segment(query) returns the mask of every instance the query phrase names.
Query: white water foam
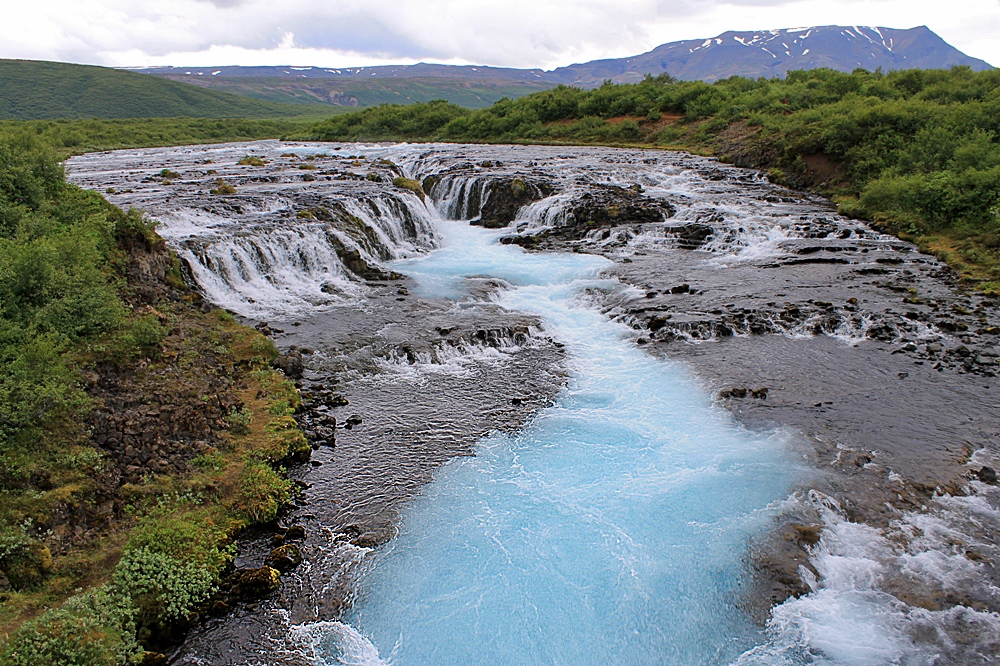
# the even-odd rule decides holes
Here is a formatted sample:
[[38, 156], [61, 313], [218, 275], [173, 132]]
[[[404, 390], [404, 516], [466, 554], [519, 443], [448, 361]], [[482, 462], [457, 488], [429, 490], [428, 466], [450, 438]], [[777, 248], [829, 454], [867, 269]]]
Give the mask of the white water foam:
[[[770, 641], [743, 654], [736, 666], [874, 666], [887, 665], [924, 666], [952, 664], [974, 665], [995, 663], [1000, 651], [1000, 614], [974, 609], [976, 596], [1000, 600], [1000, 589], [990, 584], [984, 586], [986, 562], [997, 555], [996, 535], [1000, 529], [1000, 490], [978, 482], [971, 482], [964, 497], [940, 496], [924, 511], [903, 513], [884, 530], [848, 521], [835, 501], [816, 492], [791, 500], [819, 509], [824, 525], [821, 538], [809, 558], [818, 575], [802, 570], [813, 591], [803, 597], [790, 599], [773, 610], [767, 629]], [[974, 598], [970, 604], [950, 603], [947, 598], [960, 599], [965, 593]]]

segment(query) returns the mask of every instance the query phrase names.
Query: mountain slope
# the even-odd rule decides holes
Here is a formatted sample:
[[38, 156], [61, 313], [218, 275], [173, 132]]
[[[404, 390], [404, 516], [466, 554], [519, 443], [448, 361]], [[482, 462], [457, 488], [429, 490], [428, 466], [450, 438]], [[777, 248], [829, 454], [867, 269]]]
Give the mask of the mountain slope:
[[514, 98], [552, 88], [556, 83], [496, 78], [464, 78], [460, 75], [387, 77], [355, 76], [344, 78], [326, 78], [314, 75], [274, 76], [269, 70], [280, 68], [225, 68], [237, 70], [264, 70], [267, 76], [256, 76], [240, 71], [231, 75], [204, 76], [188, 68], [160, 68], [157, 74], [171, 80], [272, 102], [320, 105], [357, 106], [370, 106], [386, 103], [407, 104], [441, 99], [470, 108], [483, 108], [504, 97]]
[[787, 71], [824, 67], [847, 72], [860, 68], [869, 70], [942, 69], [958, 65], [968, 66], [977, 71], [992, 68], [988, 63], [965, 55], [924, 26], [903, 30], [877, 27], [843, 26], [820, 27], [750, 32], [727, 32], [710, 39], [675, 42], [662, 45], [645, 54], [627, 58], [594, 61], [556, 69], [548, 75], [562, 82], [585, 87], [598, 85], [605, 79], [621, 82], [637, 82], [646, 74], [669, 74], [679, 79], [712, 81], [736, 75], [752, 78], [783, 76]]
[[0, 60], [0, 119], [111, 118], [186, 117], [234, 117], [257, 118], [300, 115], [307, 111], [300, 105], [275, 104], [158, 78], [108, 68], [51, 62], [12, 60]]
[[680, 79], [713, 81], [735, 75], [750, 77], [780, 77], [790, 70], [826, 67], [848, 73], [856, 68], [892, 70], [917, 68], [944, 69], [963, 64], [975, 70], [991, 69], [988, 63], [965, 55], [924, 26], [905, 30], [854, 26], [827, 26], [819, 27], [751, 32], [728, 32], [713, 38], [671, 42], [634, 57], [593, 61], [550, 70], [427, 64], [342, 68], [302, 67], [227, 67], [195, 68], [165, 67], [141, 69], [137, 71], [262, 99], [351, 106], [365, 106], [389, 101], [407, 103], [439, 99], [474, 108], [486, 106], [503, 96], [517, 97], [562, 83], [587, 88], [595, 87], [608, 79], [620, 83], [640, 81], [645, 74], [668, 74]]

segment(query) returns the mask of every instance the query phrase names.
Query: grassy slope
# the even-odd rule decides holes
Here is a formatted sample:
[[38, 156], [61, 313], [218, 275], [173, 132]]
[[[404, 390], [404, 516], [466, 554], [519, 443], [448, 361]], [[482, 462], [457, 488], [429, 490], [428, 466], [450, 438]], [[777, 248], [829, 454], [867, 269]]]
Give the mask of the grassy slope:
[[261, 101], [150, 76], [101, 67], [37, 61], [0, 60], [0, 119], [112, 118], [191, 117], [234, 118], [270, 118], [308, 115], [315, 112], [301, 106]]
[[26, 132], [59, 151], [62, 156], [105, 150], [275, 139], [304, 132], [310, 120], [306, 117], [294, 119], [258, 119], [170, 118], [114, 119], [20, 121], [0, 121], [0, 134]]
[[387, 103], [405, 104], [443, 100], [469, 108], [484, 108], [505, 97], [515, 98], [552, 88], [553, 84], [535, 84], [517, 81], [497, 81], [493, 80], [471, 81], [440, 78], [361, 79], [357, 78], [321, 79], [262, 77], [215, 77], [171, 75], [171, 79], [204, 87], [268, 101], [329, 106], [356, 101], [357, 105], [364, 107]]
[[824, 69], [790, 73], [786, 79], [752, 80], [736, 77], [713, 83], [675, 81], [665, 76], [632, 85], [606, 85], [590, 91], [562, 87], [513, 100], [502, 100], [488, 108], [474, 111], [443, 103], [376, 107], [322, 121], [301, 137], [322, 140], [382, 140], [623, 145], [680, 149], [716, 156], [743, 165], [769, 169], [775, 181], [798, 187], [810, 187], [834, 199], [843, 214], [869, 220], [932, 251], [956, 268], [966, 280], [989, 292], [1000, 292], [1000, 71], [973, 72], [966, 68], [947, 70], [909, 70], [886, 75], [859, 70], [849, 75]]

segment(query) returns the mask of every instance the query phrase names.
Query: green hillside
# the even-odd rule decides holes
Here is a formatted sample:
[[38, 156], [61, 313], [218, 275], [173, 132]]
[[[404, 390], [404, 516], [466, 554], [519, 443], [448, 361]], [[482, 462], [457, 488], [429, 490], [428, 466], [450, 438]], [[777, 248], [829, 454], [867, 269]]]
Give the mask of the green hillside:
[[443, 100], [469, 108], [484, 108], [505, 97], [511, 99], [553, 88], [554, 83], [493, 79], [473, 80], [469, 79], [424, 77], [379, 79], [347, 78], [303, 78], [232, 76], [188, 76], [180, 74], [156, 75], [156, 76], [201, 87], [272, 102], [321, 105], [372, 106], [386, 103], [405, 104]]
[[246, 98], [160, 78], [102, 67], [38, 61], [0, 60], [0, 119], [34, 120], [64, 118], [139, 118], [162, 117], [267, 118], [315, 115], [317, 111], [301, 105], [279, 104]]

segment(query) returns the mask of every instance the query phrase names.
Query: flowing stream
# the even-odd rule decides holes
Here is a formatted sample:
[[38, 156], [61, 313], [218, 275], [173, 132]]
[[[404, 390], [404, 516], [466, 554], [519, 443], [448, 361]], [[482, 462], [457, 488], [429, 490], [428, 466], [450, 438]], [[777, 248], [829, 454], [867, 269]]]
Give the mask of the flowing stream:
[[[73, 159], [75, 181], [110, 192], [115, 204], [141, 206], [162, 221], [160, 232], [184, 260], [207, 299], [251, 320], [272, 322], [281, 347], [309, 344], [307, 381], [319, 385], [347, 376], [352, 403], [322, 413], [337, 416], [337, 448], [321, 449], [300, 475], [309, 503], [291, 518], [308, 525], [307, 566], [285, 577], [286, 598], [194, 631], [177, 663], [438, 666], [477, 664], [737, 664], [741, 666], [987, 664], [1000, 650], [1000, 583], [990, 563], [1000, 556], [1000, 493], [966, 473], [962, 492], [911, 495], [901, 470], [926, 491], [944, 465], [996, 465], [997, 424], [968, 417], [964, 404], [995, 405], [985, 370], [999, 357], [978, 337], [961, 356], [922, 350], [957, 344], [945, 331], [973, 331], [992, 311], [966, 297], [949, 320], [938, 313], [958, 303], [933, 260], [817, 202], [774, 188], [755, 173], [673, 153], [585, 148], [319, 145], [263, 143], [102, 153]], [[802, 514], [816, 530], [797, 572], [806, 588], [774, 607], [766, 627], [752, 619], [752, 546], [786, 513]], [[743, 392], [729, 410], [685, 364], [637, 345], [701, 353], [709, 371], [768, 361], [769, 400]], [[545, 193], [521, 208], [508, 227], [494, 231], [468, 225], [497, 191], [490, 187], [522, 178]], [[567, 382], [526, 423], [511, 416], [533, 378], [559, 364], [564, 360]], [[826, 485], [855, 503], [853, 516], [819, 488], [817, 471], [803, 460], [803, 431], [833, 454], [827, 467], [842, 475]], [[823, 438], [854, 435], [824, 416], [835, 399], [848, 405], [839, 420], [857, 419], [862, 448]], [[564, 233], [548, 252], [525, 252], [502, 236]], [[400, 176], [436, 179], [426, 200], [392, 183]], [[641, 220], [585, 225], [601, 199], [604, 213], [621, 209]], [[746, 428], [733, 418], [745, 410], [774, 410], [765, 427]], [[350, 540], [366, 528], [396, 535], [372, 550]], [[218, 198], [206, 192], [218, 176], [236, 184], [239, 195]], [[367, 405], [363, 427], [346, 432], [344, 418]], [[237, 164], [249, 152], [270, 160], [261, 170]], [[165, 166], [182, 173], [174, 184], [157, 175]], [[877, 395], [895, 410], [883, 425]], [[945, 362], [969, 374], [943, 374]], [[788, 415], [799, 427], [773, 427]], [[862, 508], [877, 524], [861, 523]]]
[[442, 221], [443, 247], [426, 256], [392, 264], [415, 279], [423, 296], [460, 296], [463, 277], [484, 275], [499, 278], [511, 285], [495, 297], [504, 308], [536, 313], [569, 354], [571, 373], [568, 389], [516, 436], [491, 436], [478, 443], [475, 456], [457, 459], [443, 468], [406, 509], [397, 538], [377, 553], [361, 580], [358, 600], [343, 624], [311, 627], [321, 636], [319, 651], [331, 663], [378, 663], [368, 640], [360, 640], [351, 627], [372, 642], [380, 659], [396, 664], [728, 664], [759, 639], [759, 633], [737, 606], [747, 537], [761, 525], [771, 503], [787, 496], [793, 474], [781, 435], [762, 436], [743, 431], [718, 409], [679, 364], [655, 360], [633, 345], [628, 327], [612, 323], [584, 300], [585, 290], [622, 288], [598, 275], [609, 261], [587, 254], [533, 254], [497, 243], [497, 234], [452, 221]]

